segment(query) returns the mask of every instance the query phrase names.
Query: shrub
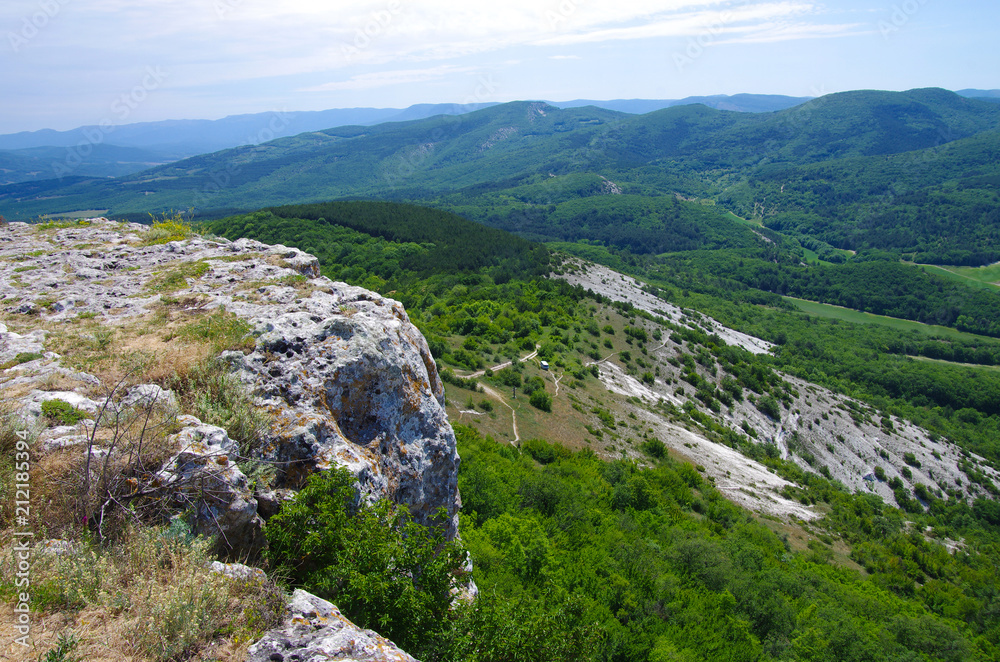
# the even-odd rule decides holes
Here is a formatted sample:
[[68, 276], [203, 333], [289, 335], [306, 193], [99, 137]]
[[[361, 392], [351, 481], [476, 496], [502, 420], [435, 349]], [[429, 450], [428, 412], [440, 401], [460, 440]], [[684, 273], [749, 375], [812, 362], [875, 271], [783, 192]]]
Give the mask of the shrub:
[[540, 389], [544, 389], [544, 381], [541, 377], [535, 376], [524, 381], [522, 389], [524, 393], [530, 396], [531, 394]]
[[345, 615], [360, 626], [376, 630], [410, 652], [419, 655], [446, 626], [457, 573], [464, 563], [466, 554], [458, 543], [445, 541], [439, 529], [424, 527], [412, 521], [405, 507], [395, 506], [384, 500], [360, 505], [353, 477], [345, 467], [312, 475], [304, 488], [268, 521], [265, 530], [269, 543], [266, 555], [271, 564], [292, 583], [335, 603]]
[[565, 459], [572, 455], [571, 451], [560, 444], [551, 444], [541, 439], [534, 438], [523, 442], [521, 447], [523, 452], [527, 454], [541, 464], [548, 464], [558, 459]]
[[[210, 540], [192, 537], [184, 525], [178, 521], [170, 527], [133, 528], [117, 545], [104, 548], [80, 539], [64, 553], [37, 556], [32, 572], [32, 608], [48, 610], [93, 608], [111, 617], [118, 616], [124, 626], [114, 631], [105, 643], [117, 659], [136, 658], [161, 661], [184, 658], [223, 629], [235, 639], [252, 640], [280, 622], [284, 616], [285, 600], [280, 590], [269, 580], [253, 578], [234, 580], [211, 571]], [[12, 554], [4, 554], [0, 570], [5, 580], [13, 580]], [[67, 656], [75, 647], [61, 641], [57, 647], [64, 655], [42, 659], [69, 660]]]
[[667, 446], [661, 441], [659, 439], [651, 438], [642, 443], [641, 447], [643, 451], [654, 458], [661, 459], [665, 457], [667, 453]]
[[921, 468], [921, 463], [917, 459], [913, 452], [905, 452], [903, 458], [906, 464], [916, 468]]
[[756, 403], [757, 409], [774, 420], [780, 420], [781, 414], [780, 406], [775, 398], [770, 395], [758, 399]]
[[41, 406], [42, 415], [54, 422], [64, 426], [70, 425], [74, 425], [85, 418], [89, 418], [91, 416], [86, 412], [76, 408], [66, 401], [58, 399], [44, 401]]
[[550, 394], [543, 389], [537, 389], [530, 394], [529, 399], [529, 403], [537, 409], [547, 412], [551, 412], [552, 404], [552, 398]]
[[142, 243], [146, 246], [160, 244], [187, 239], [195, 234], [191, 226], [184, 222], [181, 215], [178, 213], [169, 218], [165, 216], [161, 221], [154, 221], [149, 229], [143, 237]]

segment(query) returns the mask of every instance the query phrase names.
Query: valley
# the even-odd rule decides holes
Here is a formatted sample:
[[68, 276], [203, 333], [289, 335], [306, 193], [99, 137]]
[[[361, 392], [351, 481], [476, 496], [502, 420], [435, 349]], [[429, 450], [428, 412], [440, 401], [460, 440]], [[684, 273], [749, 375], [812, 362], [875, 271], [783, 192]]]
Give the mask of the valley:
[[[493, 645], [498, 660], [531, 649], [528, 659], [989, 660], [1000, 652], [997, 582], [1000, 542], [1000, 324], [997, 145], [1000, 105], [936, 89], [833, 94], [765, 112], [744, 113], [682, 104], [641, 114], [585, 105], [512, 102], [461, 113], [313, 130], [197, 155], [139, 172], [23, 181], [0, 186], [0, 210], [12, 223], [0, 230], [40, 248], [2, 253], [5, 398], [22, 397], [26, 385], [76, 401], [64, 378], [33, 373], [39, 366], [114, 378], [111, 345], [149, 352], [141, 369], [158, 388], [178, 384], [204, 421], [228, 426], [225, 416], [195, 398], [197, 374], [169, 377], [167, 348], [190, 345], [207, 367], [217, 353], [274, 420], [239, 466], [273, 550], [260, 564], [287, 574], [291, 586], [327, 593], [362, 627], [385, 628], [424, 660], [477, 659], [476, 645]], [[350, 535], [378, 539], [381, 571], [395, 558], [423, 558], [421, 570], [378, 578], [411, 602], [297, 564], [300, 542], [281, 523], [305, 490], [307, 468], [348, 465], [368, 495]], [[158, 262], [124, 271], [121, 259], [78, 270], [75, 260], [102, 260], [101, 252]], [[70, 432], [38, 411], [33, 420], [45, 444]], [[425, 570], [445, 587], [432, 600], [414, 578]], [[354, 550], [343, 563], [370, 561], [365, 550], [342, 541], [328, 548]], [[329, 368], [355, 351], [368, 370]], [[376, 498], [380, 489], [408, 507], [413, 519]], [[420, 398], [393, 400], [396, 378]], [[447, 590], [480, 597], [449, 606]], [[104, 219], [77, 220], [81, 210], [107, 210]], [[439, 500], [447, 519], [435, 520], [427, 494]], [[59, 274], [66, 273], [73, 292], [57, 297]], [[443, 461], [452, 473], [423, 481]], [[132, 310], [143, 324], [110, 320]], [[402, 352], [403, 368], [377, 358]], [[421, 625], [399, 626], [408, 608]], [[75, 608], [50, 602], [70, 620]]]

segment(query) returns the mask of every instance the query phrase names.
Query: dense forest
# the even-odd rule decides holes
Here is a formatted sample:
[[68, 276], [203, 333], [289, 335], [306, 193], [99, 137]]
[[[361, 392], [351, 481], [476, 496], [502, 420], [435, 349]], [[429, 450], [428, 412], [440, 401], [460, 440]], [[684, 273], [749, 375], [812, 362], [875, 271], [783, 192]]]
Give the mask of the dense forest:
[[1000, 336], [1000, 299], [996, 290], [980, 287], [875, 255], [864, 256], [843, 264], [820, 264], [806, 265], [796, 262], [796, 256], [780, 261], [770, 261], [742, 255], [734, 251], [691, 252], [666, 256], [650, 264], [649, 273], [694, 290], [736, 293], [753, 290], [833, 304], [856, 310], [930, 324], [946, 326], [982, 335]]
[[[329, 529], [321, 567], [340, 567], [336, 577], [297, 563], [294, 510], [269, 525], [274, 563], [286, 568], [290, 581], [337, 601], [358, 622], [390, 632], [412, 652], [428, 660], [956, 660], [995, 659], [1000, 652], [1000, 596], [997, 587], [1000, 511], [991, 499], [940, 498], [919, 485], [914, 496], [896, 488], [896, 508], [871, 495], [850, 494], [841, 485], [775, 456], [763, 445], [715, 423], [693, 407], [674, 412], [717, 442], [736, 448], [796, 484], [789, 496], [824, 506], [825, 517], [807, 525], [809, 545], [791, 544], [788, 524], [745, 512], [727, 501], [697, 467], [673, 460], [655, 437], [640, 436], [645, 460], [602, 461], [592, 450], [573, 451], [543, 439], [522, 440], [519, 447], [495, 441], [471, 427], [456, 426], [462, 463], [459, 479], [463, 498], [462, 545], [472, 557], [481, 596], [471, 604], [450, 610], [439, 594], [464, 552], [413, 528], [403, 513], [382, 509], [357, 514], [349, 528]], [[651, 281], [647, 289], [668, 301], [712, 315], [730, 326], [778, 343], [773, 356], [749, 354], [696, 329], [659, 322], [664, 333], [683, 339], [690, 352], [681, 363], [713, 362], [731, 376], [731, 393], [711, 388], [700, 395], [707, 404], [735, 393], [781, 404], [789, 393], [777, 369], [858, 397], [883, 411], [912, 419], [997, 463], [1000, 459], [1000, 371], [1000, 341], [969, 334], [950, 336], [806, 315], [777, 295], [741, 281], [753, 272], [719, 251], [653, 256], [581, 246]], [[549, 256], [529, 247], [519, 254], [487, 242], [474, 262], [441, 261], [434, 273], [425, 272], [396, 253], [409, 245], [413, 255], [427, 255], [428, 243], [447, 246], [449, 236], [409, 226], [407, 209], [350, 202], [341, 208], [279, 209], [213, 222], [215, 232], [315, 248], [325, 273], [375, 285], [401, 299], [426, 336], [445, 378], [473, 395], [477, 383], [455, 375], [535, 348], [582, 384], [592, 379], [586, 358], [609, 338], [593, 311], [611, 302], [556, 280], [526, 273], [494, 280], [507, 260], [549, 268]], [[923, 282], [931, 302], [939, 284], [962, 307], [976, 301], [971, 289], [954, 291], [915, 268], [878, 260], [807, 268], [780, 256], [770, 276], [832, 292], [863, 292], [863, 284], [900, 278], [900, 288]], [[328, 486], [299, 498], [324, 499], [333, 513], [349, 511], [354, 500], [343, 487]], [[486, 385], [528, 387], [530, 380], [517, 366], [478, 378]], [[641, 377], [647, 333], [626, 326], [635, 355], [622, 365]], [[397, 558], [414, 564], [408, 575], [386, 575], [379, 560]], [[998, 489], [970, 464], [963, 470], [989, 492]], [[359, 539], [378, 542], [371, 555], [351, 553]], [[426, 221], [458, 222], [450, 215], [428, 211]], [[699, 389], [706, 386], [693, 370], [684, 377]], [[414, 627], [402, 627], [403, 608]], [[637, 314], [618, 303], [629, 319]]]
[[[1000, 654], [1000, 599], [995, 582], [1000, 512], [991, 501], [969, 505], [932, 499], [930, 513], [904, 514], [873, 497], [849, 495], [818, 476], [808, 480], [810, 492], [831, 507], [831, 515], [812, 526], [815, 536], [806, 549], [794, 550], [775, 529], [729, 503], [695, 467], [669, 459], [659, 441], [647, 444], [648, 466], [626, 461], [606, 462], [587, 451], [575, 453], [537, 438], [523, 443], [520, 450], [458, 425], [463, 503], [462, 542], [473, 558], [480, 597], [450, 612], [440, 598], [448, 569], [458, 566], [463, 552], [451, 546], [436, 556], [427, 551], [440, 543], [380, 506], [350, 515], [353, 493], [348, 479], [317, 479], [268, 525], [271, 560], [285, 568], [293, 582], [337, 602], [361, 624], [382, 628], [424, 660], [651, 660], [886, 660], [990, 660]], [[310, 542], [299, 535], [311, 512], [327, 512], [327, 523]], [[835, 559], [835, 539], [851, 543], [850, 559], [866, 571], [851, 569]], [[936, 541], [960, 537], [963, 550], [951, 555]], [[403, 558], [421, 582], [385, 570], [398, 566]]]

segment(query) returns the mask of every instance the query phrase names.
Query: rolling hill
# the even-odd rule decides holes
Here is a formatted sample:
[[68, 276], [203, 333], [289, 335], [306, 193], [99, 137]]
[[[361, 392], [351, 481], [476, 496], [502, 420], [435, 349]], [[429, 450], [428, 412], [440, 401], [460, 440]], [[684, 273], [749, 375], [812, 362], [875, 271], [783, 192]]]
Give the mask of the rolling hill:
[[[348, 198], [385, 198], [434, 204], [485, 222], [525, 210], [614, 192], [655, 198], [678, 195], [717, 202], [740, 216], [758, 219], [773, 229], [842, 249], [904, 250], [927, 262], [977, 264], [998, 254], [981, 190], [998, 174], [993, 151], [1000, 119], [1000, 106], [939, 89], [923, 89], [906, 92], [856, 91], [825, 96], [788, 109], [767, 113], [739, 113], [690, 104], [634, 115], [593, 107], [558, 108], [541, 102], [510, 102], [463, 115], [321, 130], [197, 156], [112, 180], [79, 178], [0, 187], [0, 211], [12, 219], [85, 209], [108, 209], [112, 215], [189, 208], [202, 215], [274, 205]], [[930, 223], [914, 243], [899, 239], [923, 222], [908, 211], [913, 202], [898, 190], [916, 194], [930, 186], [947, 198], [946, 230]], [[876, 208], [880, 221], [868, 213], [859, 224], [857, 208]], [[534, 236], [566, 238], [563, 234], [533, 228]]]

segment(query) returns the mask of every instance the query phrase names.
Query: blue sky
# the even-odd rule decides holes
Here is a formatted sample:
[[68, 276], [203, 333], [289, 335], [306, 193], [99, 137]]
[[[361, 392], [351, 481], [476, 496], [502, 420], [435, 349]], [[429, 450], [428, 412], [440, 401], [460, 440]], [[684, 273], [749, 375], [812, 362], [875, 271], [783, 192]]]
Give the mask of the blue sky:
[[296, 0], [2, 0], [0, 10], [0, 133], [105, 123], [118, 124], [165, 119], [214, 118], [243, 113], [355, 107], [399, 107], [428, 102], [462, 103], [538, 99], [682, 98], [687, 96], [746, 92], [810, 96], [862, 88], [902, 90], [920, 87], [1000, 89], [1000, 4], [995, 0], [636, 0], [512, 0], [483, 2], [446, 0], [361, 0], [349, 2]]

